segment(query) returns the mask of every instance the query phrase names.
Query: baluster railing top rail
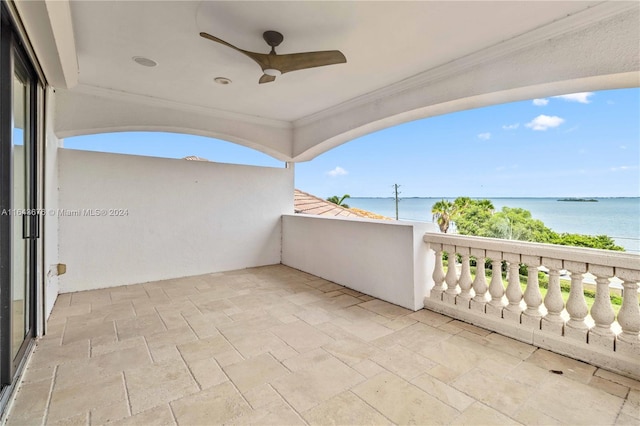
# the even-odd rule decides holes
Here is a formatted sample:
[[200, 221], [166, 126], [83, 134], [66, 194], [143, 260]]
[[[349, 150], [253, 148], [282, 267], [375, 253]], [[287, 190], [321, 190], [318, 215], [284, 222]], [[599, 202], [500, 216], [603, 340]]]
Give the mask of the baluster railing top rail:
[[636, 270], [640, 270], [640, 254], [595, 249], [539, 243], [491, 238], [434, 233], [425, 233], [423, 240], [427, 243], [432, 243], [452, 245], [458, 247], [465, 247], [510, 253], [571, 261], [597, 265]]

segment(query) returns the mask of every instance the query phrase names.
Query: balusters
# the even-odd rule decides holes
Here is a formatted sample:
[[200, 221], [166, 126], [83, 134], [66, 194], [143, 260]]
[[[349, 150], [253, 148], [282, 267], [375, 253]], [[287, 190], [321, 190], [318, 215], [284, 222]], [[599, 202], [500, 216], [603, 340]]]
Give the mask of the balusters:
[[476, 258], [476, 275], [472, 284], [475, 295], [470, 302], [470, 309], [484, 313], [487, 302], [487, 292], [488, 288], [486, 279], [485, 262], [485, 250], [471, 248], [471, 255]]
[[627, 353], [640, 357], [640, 307], [638, 303], [638, 282], [640, 282], [640, 270], [633, 270], [621, 268], [616, 268], [616, 276], [623, 281], [623, 302], [618, 315], [618, 322], [622, 329], [622, 333], [617, 336], [616, 351]]
[[526, 304], [526, 310], [522, 313], [521, 322], [524, 325], [536, 329], [540, 329], [542, 314], [540, 308], [542, 304], [542, 295], [539, 288], [538, 269], [541, 260], [540, 257], [523, 255], [522, 258], [522, 262], [527, 266], [528, 272], [528, 276], [526, 289], [524, 293], [524, 300]]
[[583, 281], [583, 274], [587, 272], [586, 264], [581, 262], [565, 261], [565, 267], [571, 274], [571, 285], [569, 297], [566, 304], [566, 308], [570, 318], [565, 326], [564, 334], [565, 336], [586, 342], [589, 328], [585, 321], [585, 319], [588, 314], [588, 307], [584, 298]]
[[614, 269], [610, 267], [595, 265], [589, 265], [589, 272], [596, 276], [596, 295], [594, 303], [591, 309], [591, 315], [596, 325], [590, 331], [588, 335], [588, 344], [595, 345], [612, 350], [614, 349], [614, 343], [615, 335], [611, 327], [612, 324], [615, 319], [615, 313], [611, 305], [609, 285], [609, 278], [614, 275]]
[[[571, 248], [552, 247], [530, 244], [501, 243], [472, 238], [446, 236], [429, 245], [435, 252], [435, 267], [432, 275], [434, 283], [429, 298], [425, 298], [425, 304], [437, 311], [456, 317], [456, 309], [461, 320], [484, 326], [528, 342], [540, 342], [540, 346], [563, 351], [568, 347], [581, 359], [591, 360], [589, 346], [593, 347], [593, 353], [606, 354], [616, 357], [624, 368], [635, 365], [632, 360], [640, 359], [640, 306], [638, 302], [638, 289], [640, 285], [640, 270], [625, 257], [616, 260], [610, 254]], [[614, 276], [623, 280], [624, 294], [623, 301], [617, 320], [610, 299], [609, 282]], [[584, 293], [584, 274], [588, 271], [595, 277], [596, 294], [590, 317]], [[571, 286], [568, 299], [565, 305], [561, 288], [560, 273], [565, 268], [571, 275]], [[538, 277], [540, 265], [548, 268], [548, 288], [543, 300]], [[518, 269], [522, 263], [528, 267], [527, 285], [523, 293]], [[485, 267], [487, 261], [491, 261], [492, 277], [488, 284]], [[502, 266], [505, 261], [508, 268], [506, 289], [502, 277]], [[471, 274], [471, 258], [476, 258], [476, 272], [474, 279]], [[445, 272], [443, 265], [444, 252], [448, 253], [449, 265]], [[456, 256], [460, 256], [461, 264], [456, 269]], [[584, 357], [578, 355], [586, 350]], [[626, 268], [614, 267], [621, 264]]]
[[511, 253], [504, 253], [503, 255], [504, 259], [508, 261], [508, 284], [505, 293], [509, 302], [503, 311], [503, 318], [520, 323], [520, 319], [523, 308], [521, 304], [523, 296], [522, 290], [520, 285], [519, 272], [520, 255]]
[[431, 247], [435, 252], [435, 265], [432, 277], [434, 281], [434, 285], [430, 293], [430, 297], [438, 300], [442, 300], [442, 294], [444, 290], [443, 285], [445, 278], [445, 274], [443, 268], [442, 256], [443, 248], [442, 244], [432, 244]]
[[557, 259], [543, 258], [542, 264], [546, 266], [549, 270], [549, 280], [547, 293], [544, 299], [544, 304], [547, 310], [547, 314], [542, 318], [541, 329], [556, 335], [563, 335], [564, 325], [565, 322], [561, 315], [564, 308], [564, 301], [561, 293], [560, 278], [560, 269], [562, 269], [563, 264], [562, 260]]
[[486, 256], [492, 260], [492, 275], [489, 287], [489, 292], [491, 296], [491, 299], [485, 308], [487, 314], [499, 317], [502, 317], [502, 312], [505, 304], [504, 297], [505, 289], [502, 280], [502, 274], [501, 270], [502, 266], [501, 259], [502, 261], [502, 256], [501, 252], [487, 251]]
[[447, 288], [443, 294], [443, 301], [450, 304], [454, 304], [459, 291], [457, 286], [458, 282], [456, 267], [455, 260], [456, 262], [456, 251], [455, 246], [449, 245], [444, 245], [444, 249], [448, 255], [448, 265], [447, 272], [445, 277], [445, 281], [447, 284]]
[[456, 304], [469, 308], [470, 301], [471, 297], [471, 292], [472, 278], [470, 272], [470, 249], [465, 247], [457, 250], [461, 254], [462, 258], [461, 272], [458, 284], [460, 288], [460, 293], [456, 299]]

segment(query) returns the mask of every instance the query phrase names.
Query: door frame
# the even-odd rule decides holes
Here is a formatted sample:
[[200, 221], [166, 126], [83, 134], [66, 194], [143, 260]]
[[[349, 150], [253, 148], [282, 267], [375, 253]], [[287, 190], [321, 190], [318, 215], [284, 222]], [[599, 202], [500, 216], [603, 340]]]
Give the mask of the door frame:
[[[12, 159], [11, 146], [12, 132], [13, 62], [13, 34], [8, 17], [5, 11], [5, 6], [2, 2], [0, 13], [0, 86], [0, 129], [0, 210], [11, 209], [12, 203], [11, 189], [12, 185]], [[11, 313], [11, 242], [12, 236], [11, 217], [6, 215], [0, 215], [0, 389], [7, 387], [7, 382], [11, 383], [11, 366], [12, 362], [11, 351], [11, 325], [10, 321]]]
[[[25, 188], [26, 208], [31, 214], [20, 216], [10, 216], [12, 229], [14, 233], [17, 226], [23, 228], [23, 239], [26, 245], [25, 276], [26, 286], [25, 301], [28, 306], [28, 314], [27, 318], [29, 329], [12, 362], [11, 375], [15, 375], [31, 341], [36, 335], [36, 303], [35, 305], [38, 274], [38, 261], [37, 244], [40, 233], [40, 216], [33, 213], [38, 213], [38, 195], [37, 166], [39, 157], [36, 107], [37, 99], [37, 85], [35, 75], [19, 45], [15, 43], [12, 48], [13, 62], [12, 77], [16, 76], [26, 82], [27, 91], [25, 102], [25, 115], [24, 131], [25, 137], [24, 154]], [[11, 271], [12, 276], [23, 273], [23, 271]], [[9, 182], [11, 193], [14, 189], [13, 181]], [[11, 257], [15, 252], [15, 248], [11, 248]], [[12, 157], [12, 169], [15, 162]], [[7, 149], [1, 145], [0, 149]], [[11, 180], [13, 180], [13, 169], [12, 173]], [[1, 126], [7, 123], [0, 123]]]
[[32, 48], [24, 42], [24, 32], [11, 3], [0, 0], [0, 96], [0, 211], [13, 208], [13, 188], [13, 79], [16, 73], [27, 81], [28, 92], [27, 97], [28, 107], [23, 131], [30, 136], [29, 149], [25, 143], [25, 157], [28, 161], [27, 196], [27, 207], [36, 213], [26, 218], [27, 231], [30, 237], [27, 241], [27, 255], [26, 262], [29, 312], [28, 316], [29, 330], [15, 357], [12, 356], [11, 339], [12, 272], [12, 234], [14, 221], [23, 221], [22, 217], [10, 215], [0, 215], [0, 420], [10, 397], [13, 393], [26, 361], [34, 346], [36, 336], [42, 334], [44, 329], [42, 324], [44, 300], [42, 277], [43, 245], [40, 238], [43, 219], [38, 213], [42, 210], [44, 127], [44, 83], [38, 64], [34, 65]]

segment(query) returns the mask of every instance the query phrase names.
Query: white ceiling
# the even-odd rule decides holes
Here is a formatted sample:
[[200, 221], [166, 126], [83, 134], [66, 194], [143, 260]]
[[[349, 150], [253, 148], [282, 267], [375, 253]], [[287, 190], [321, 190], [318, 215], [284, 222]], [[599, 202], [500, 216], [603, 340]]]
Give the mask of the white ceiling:
[[[493, 104], [575, 92], [640, 86], [640, 1], [254, 1], [160, 1], [33, 0], [14, 2], [46, 80], [54, 88], [54, 131], [59, 138], [90, 133], [138, 130], [190, 133], [224, 139], [254, 148], [285, 161], [305, 161], [360, 135], [415, 119]], [[285, 36], [277, 52], [282, 54], [335, 49], [344, 52], [348, 63], [286, 73], [268, 84], [257, 84], [262, 72], [258, 65], [240, 52], [198, 36], [204, 31], [246, 50], [266, 53], [270, 50], [261, 37], [265, 30], [277, 30]], [[157, 61], [158, 67], [144, 67], [132, 61], [137, 55]], [[232, 85], [214, 84], [215, 77], [232, 79]]]
[[[168, 100], [180, 103], [291, 122], [522, 34], [598, 3], [581, 1], [447, 2], [321, 2], [168, 1], [71, 1], [71, 9], [81, 84]], [[262, 32], [270, 29], [280, 31], [286, 37], [276, 52], [283, 53], [339, 49], [347, 56], [347, 63], [284, 74], [272, 83], [259, 85], [258, 80], [262, 73], [258, 65], [239, 52], [200, 37], [199, 32], [207, 32], [246, 50], [266, 53], [270, 50], [262, 39]], [[159, 62], [156, 68], [145, 68], [132, 61], [133, 56], [143, 56]], [[212, 80], [219, 76], [230, 78], [234, 83], [226, 86], [217, 85]]]

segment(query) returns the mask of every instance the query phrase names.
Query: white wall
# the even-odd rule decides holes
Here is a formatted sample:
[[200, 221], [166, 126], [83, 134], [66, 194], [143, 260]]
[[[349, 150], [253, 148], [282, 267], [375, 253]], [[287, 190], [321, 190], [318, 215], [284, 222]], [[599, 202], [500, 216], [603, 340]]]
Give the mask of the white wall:
[[381, 299], [414, 310], [423, 308], [423, 299], [430, 289], [426, 287], [433, 269], [433, 256], [427, 256], [427, 246], [423, 241], [424, 232], [435, 232], [435, 225], [428, 223], [336, 218], [297, 214], [283, 216], [283, 242], [282, 263]]
[[128, 284], [278, 263], [281, 257], [281, 215], [293, 212], [293, 169], [269, 168], [58, 149], [60, 195], [59, 209], [128, 209], [128, 216], [59, 216], [59, 262], [67, 264], [67, 273], [59, 277], [61, 293]]
[[[59, 286], [57, 273], [58, 255], [58, 217], [54, 214], [47, 214], [42, 217], [42, 228], [41, 233], [43, 241], [44, 294], [44, 316], [48, 319], [59, 292]], [[44, 205], [46, 209], [52, 209], [56, 211], [58, 207], [58, 163], [57, 155], [60, 142], [53, 132], [53, 116], [54, 104], [53, 99], [55, 95], [53, 89], [47, 88], [47, 94], [48, 102], [46, 106], [47, 127], [45, 136], [44, 159]]]

